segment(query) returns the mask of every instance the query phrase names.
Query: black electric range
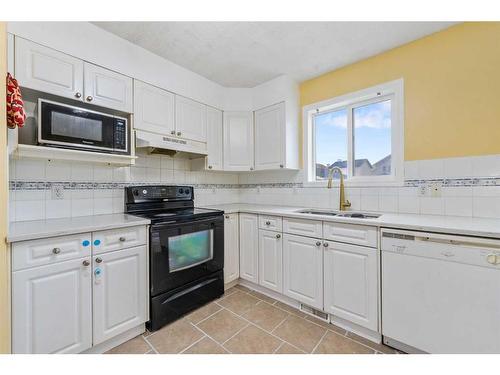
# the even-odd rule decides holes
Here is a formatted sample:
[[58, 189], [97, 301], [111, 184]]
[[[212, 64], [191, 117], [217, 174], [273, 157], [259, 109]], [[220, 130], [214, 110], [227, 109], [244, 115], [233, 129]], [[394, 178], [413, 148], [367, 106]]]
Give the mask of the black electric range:
[[147, 325], [152, 332], [168, 323], [220, 296], [224, 293], [223, 271], [224, 263], [224, 228], [223, 211], [194, 208], [194, 188], [187, 186], [171, 186], [156, 185], [152, 186], [137, 186], [127, 187], [125, 193], [125, 213], [150, 219], [151, 223], [149, 236], [150, 288], [150, 320]]

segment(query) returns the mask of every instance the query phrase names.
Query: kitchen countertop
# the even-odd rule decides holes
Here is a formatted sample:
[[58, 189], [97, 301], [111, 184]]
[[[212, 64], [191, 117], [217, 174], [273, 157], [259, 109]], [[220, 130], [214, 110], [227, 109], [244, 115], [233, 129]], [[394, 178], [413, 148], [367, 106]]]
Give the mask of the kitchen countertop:
[[[379, 218], [372, 218], [362, 219], [300, 213], [296, 211], [307, 209], [311, 207], [298, 207], [248, 204], [221, 204], [223, 205], [204, 206], [204, 208], [222, 209], [225, 213], [248, 213], [261, 214], [308, 219], [325, 221], [368, 225], [380, 227], [404, 229], [423, 231], [496, 238], [500, 239], [500, 219], [477, 218], [452, 216], [408, 214], [382, 213]], [[318, 210], [322, 209], [314, 208]]]
[[37, 239], [58, 236], [111, 229], [150, 224], [150, 220], [135, 216], [124, 214], [110, 214], [106, 215], [97, 215], [67, 218], [14, 222], [10, 222], [7, 241], [11, 243], [20, 241]]

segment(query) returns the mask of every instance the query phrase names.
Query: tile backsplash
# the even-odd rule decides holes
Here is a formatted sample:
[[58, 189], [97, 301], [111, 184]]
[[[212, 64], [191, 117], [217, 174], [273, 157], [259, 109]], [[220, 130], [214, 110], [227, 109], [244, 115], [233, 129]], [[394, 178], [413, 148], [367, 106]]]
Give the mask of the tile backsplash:
[[[188, 158], [140, 154], [135, 166], [117, 167], [77, 162], [47, 161], [32, 159], [10, 160], [10, 221], [18, 221], [79, 216], [123, 212], [123, 187], [132, 184], [186, 184], [195, 186], [195, 202], [197, 206], [228, 203], [268, 204], [338, 209], [338, 188], [304, 187], [302, 171], [260, 171], [249, 173], [237, 173], [193, 171]], [[405, 162], [405, 185], [401, 187], [346, 187], [346, 195], [352, 204], [351, 209], [367, 211], [500, 218], [500, 155], [477, 157], [427, 160]], [[432, 183], [440, 186], [440, 196], [421, 196], [421, 187]], [[62, 188], [63, 199], [56, 199], [53, 189], [58, 187]]]

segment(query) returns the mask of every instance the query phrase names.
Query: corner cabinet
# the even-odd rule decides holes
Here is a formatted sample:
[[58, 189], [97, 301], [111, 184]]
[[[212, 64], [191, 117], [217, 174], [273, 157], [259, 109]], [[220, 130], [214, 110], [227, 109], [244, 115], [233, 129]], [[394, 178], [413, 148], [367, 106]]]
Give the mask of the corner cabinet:
[[240, 249], [240, 278], [259, 284], [259, 273], [258, 250], [259, 235], [258, 232], [258, 216], [254, 214], [245, 214], [241, 213], [239, 219], [240, 231], [239, 235]]
[[[143, 327], [148, 318], [147, 238], [147, 226], [132, 227], [142, 233], [143, 243], [136, 247], [126, 248], [109, 247], [110, 250], [99, 253], [98, 248], [103, 240], [101, 234], [109, 234], [110, 231], [88, 233], [12, 243], [12, 353], [78, 353], [88, 350], [131, 330]], [[127, 237], [132, 233], [131, 228], [114, 229], [116, 242], [127, 242]], [[125, 241], [118, 240], [125, 237]]]
[[232, 214], [225, 214], [224, 229], [224, 281], [226, 284], [238, 279], [239, 278], [240, 260], [239, 251], [240, 247], [239, 240], [239, 216], [237, 212]]
[[249, 171], [254, 169], [254, 137], [253, 112], [244, 112], [224, 112], [223, 130], [224, 134], [224, 170], [229, 171]]
[[347, 320], [374, 331], [378, 329], [378, 298], [377, 249], [373, 248], [334, 242], [330, 242], [330, 246], [324, 252], [324, 308], [326, 312]]

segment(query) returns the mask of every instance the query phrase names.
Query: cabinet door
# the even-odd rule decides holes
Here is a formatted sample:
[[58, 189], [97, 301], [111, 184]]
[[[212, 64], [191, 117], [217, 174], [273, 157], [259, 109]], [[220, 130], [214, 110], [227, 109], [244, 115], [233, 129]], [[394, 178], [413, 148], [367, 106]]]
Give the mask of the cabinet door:
[[207, 114], [205, 105], [184, 97], [176, 95], [175, 98], [175, 121], [176, 135], [179, 137], [201, 142], [207, 142]]
[[146, 245], [99, 255], [93, 257], [93, 306], [94, 316], [93, 325], [94, 329], [93, 343], [96, 345], [145, 322], [147, 317], [147, 305], [148, 291]]
[[288, 296], [318, 309], [323, 309], [323, 248], [321, 240], [317, 239], [293, 235], [284, 234], [283, 239], [283, 293]]
[[21, 38], [15, 37], [15, 64], [16, 78], [21, 86], [48, 93], [78, 100], [83, 100], [83, 61], [68, 55], [26, 40]]
[[132, 78], [123, 75], [112, 71], [89, 63], [84, 63], [84, 101], [93, 104], [130, 113], [132, 112], [132, 90], [133, 82]]
[[285, 168], [285, 103], [278, 103], [278, 104], [255, 111], [255, 170], [276, 169]]
[[207, 160], [207, 167], [211, 170], [223, 170], [223, 118], [222, 111], [207, 106], [207, 149], [208, 153]]
[[378, 327], [377, 264], [377, 250], [360, 246], [329, 242], [329, 246], [324, 255], [324, 297], [325, 311], [332, 314], [372, 330], [376, 331]]
[[91, 276], [90, 257], [62, 262], [46, 266], [37, 267], [12, 273], [12, 347], [13, 353], [78, 353], [92, 347], [92, 331]]
[[254, 139], [253, 114], [250, 112], [224, 112], [224, 123], [223, 127], [224, 135], [224, 169], [231, 171], [246, 171], [253, 170], [254, 164]]
[[240, 246], [240, 278], [256, 283], [259, 283], [258, 266], [258, 216], [253, 214], [240, 214], [239, 220], [240, 228], [239, 236]]
[[238, 214], [225, 214], [224, 237], [224, 280], [226, 284], [239, 278], [239, 221]]
[[137, 129], [164, 135], [170, 135], [175, 134], [174, 115], [174, 107], [175, 95], [169, 92], [134, 79], [134, 128]]
[[280, 293], [284, 292], [283, 291], [282, 276], [283, 254], [281, 234], [276, 232], [264, 230], [259, 230], [259, 284], [265, 287]]

